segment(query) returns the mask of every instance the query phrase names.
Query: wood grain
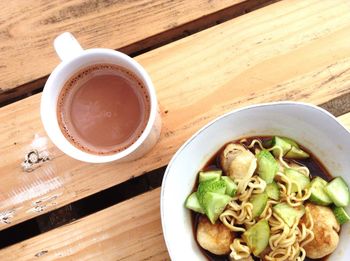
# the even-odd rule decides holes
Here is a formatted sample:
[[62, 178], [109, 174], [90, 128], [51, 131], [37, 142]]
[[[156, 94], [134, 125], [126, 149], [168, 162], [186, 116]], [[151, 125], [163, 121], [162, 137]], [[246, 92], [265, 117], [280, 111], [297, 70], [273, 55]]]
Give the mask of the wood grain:
[[94, 214], [72, 223], [53, 230], [7, 248], [0, 251], [0, 260], [4, 261], [9, 260], [37, 260], [40, 256], [40, 260], [131, 260], [170, 260], [166, 248], [163, 237], [159, 212], [159, 202], [160, 190], [157, 189]]
[[[173, 38], [179, 37], [189, 31], [212, 25], [222, 18], [217, 15], [211, 15], [228, 9], [230, 14], [223, 12], [222, 16], [231, 17], [243, 13], [247, 10], [254, 8], [271, 0], [224, 0], [218, 1], [196, 0], [189, 1], [183, 0], [174, 1], [170, 0], [126, 0], [122, 1], [112, 0], [91, 0], [87, 1], [71, 0], [17, 0], [13, 1], [0, 1], [0, 102], [42, 86], [47, 76], [59, 62], [52, 45], [53, 39], [61, 32], [70, 31], [78, 38], [84, 48], [99, 47], [118, 49], [129, 52], [139, 51]], [[199, 19], [199, 23], [190, 23]]]
[[349, 113], [342, 115], [338, 117], [338, 119], [350, 132], [350, 113]]
[[[160, 201], [160, 189], [156, 189], [134, 198], [94, 214], [72, 223], [6, 248], [0, 251], [0, 260], [32, 260], [40, 254], [43, 260], [50, 260], [59, 258], [71, 260], [77, 259], [84, 260], [97, 258], [107, 260], [162, 260], [169, 259], [163, 237], [160, 219], [159, 207]], [[350, 112], [337, 118], [345, 127], [350, 130]]]
[[320, 104], [350, 92], [349, 86], [350, 74], [350, 9], [347, 0], [310, 1], [283, 1], [263, 8], [142, 55], [136, 58], [150, 74], [156, 87], [163, 118], [163, 128], [160, 141], [150, 153], [141, 159], [133, 162], [120, 164], [114, 163], [99, 165], [82, 163], [65, 156], [49, 142], [48, 146], [53, 159], [31, 173], [26, 173], [21, 170], [20, 163], [35, 134], [45, 136], [39, 117], [40, 94], [23, 100], [0, 109], [0, 155], [5, 155], [0, 162], [0, 230], [22, 221], [87, 196], [156, 168], [166, 165], [179, 146], [196, 131], [210, 120], [235, 108], [255, 103], [282, 100], [296, 100]]

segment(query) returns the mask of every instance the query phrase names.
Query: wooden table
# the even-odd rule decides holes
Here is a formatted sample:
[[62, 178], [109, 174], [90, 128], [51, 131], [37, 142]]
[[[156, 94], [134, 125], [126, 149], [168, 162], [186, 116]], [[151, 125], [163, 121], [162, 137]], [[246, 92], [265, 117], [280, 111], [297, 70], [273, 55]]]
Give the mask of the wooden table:
[[[299, 0], [292, 1], [244, 0], [225, 0], [215, 1], [193, 0], [82, 1], [78, 0], [16, 0], [0, 2], [0, 161], [0, 260], [62, 259], [77, 260], [169, 260], [162, 234], [159, 211], [159, 188], [165, 167], [179, 146], [197, 130], [213, 118], [238, 107], [263, 102], [285, 100], [304, 101], [320, 105], [339, 117], [340, 121], [350, 128], [350, 5], [348, 0]], [[161, 138], [155, 148], [143, 158], [136, 161], [122, 164], [113, 163], [100, 165], [83, 163], [69, 158], [47, 141], [51, 159], [32, 172], [23, 171], [21, 164], [35, 136], [46, 138], [39, 116], [40, 93], [48, 75], [59, 62], [52, 46], [52, 39], [63, 31], [72, 31], [84, 48], [103, 47], [122, 50], [132, 56], [147, 69], [156, 87], [163, 121]]]

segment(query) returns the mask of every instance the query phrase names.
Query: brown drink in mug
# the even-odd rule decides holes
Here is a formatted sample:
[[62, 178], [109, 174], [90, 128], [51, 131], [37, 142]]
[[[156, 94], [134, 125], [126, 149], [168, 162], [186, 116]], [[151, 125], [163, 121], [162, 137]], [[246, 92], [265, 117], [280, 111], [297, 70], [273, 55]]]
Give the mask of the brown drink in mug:
[[41, 116], [46, 131], [53, 142], [64, 152], [74, 158], [88, 162], [106, 162], [116, 160], [131, 160], [142, 156], [154, 146], [159, 137], [161, 124], [154, 87], [146, 71], [134, 60], [126, 55], [116, 51], [107, 49], [95, 49], [83, 50], [73, 36], [67, 32], [55, 39], [55, 48], [62, 61], [49, 77], [43, 92], [41, 104]]

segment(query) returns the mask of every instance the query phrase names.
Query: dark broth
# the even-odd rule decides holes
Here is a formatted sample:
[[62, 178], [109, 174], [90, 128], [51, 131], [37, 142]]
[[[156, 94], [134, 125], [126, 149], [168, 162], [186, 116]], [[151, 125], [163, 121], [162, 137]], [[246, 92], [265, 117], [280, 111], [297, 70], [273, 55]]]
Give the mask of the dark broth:
[[[298, 143], [301, 149], [305, 151], [310, 154], [310, 158], [306, 159], [299, 160], [292, 160], [307, 167], [310, 171], [311, 179], [317, 176], [321, 177], [328, 182], [333, 178], [327, 170], [323, 165], [309, 150], [302, 146]], [[208, 161], [203, 168], [204, 171], [211, 170], [220, 169], [220, 155], [228, 143], [227, 143], [218, 150]], [[207, 258], [210, 261], [228, 261], [230, 260], [228, 255], [220, 256], [213, 254], [206, 250], [200, 247], [197, 241], [197, 243], [202, 252]], [[193, 231], [194, 237], [196, 240], [196, 235], [198, 220], [201, 215], [192, 211], [192, 217]], [[254, 139], [258, 139], [262, 141], [267, 140], [272, 138], [272, 136], [256, 136], [246, 138], [246, 144], [250, 144]], [[314, 261], [318, 260], [321, 261], [325, 261], [329, 258], [325, 257], [321, 259], [311, 259], [306, 257], [304, 261]], [[194, 187], [193, 192], [197, 190], [198, 184], [198, 179], [197, 179]], [[261, 260], [258, 258], [253, 256], [253, 260]], [[238, 144], [239, 144], [239, 140], [237, 140], [232, 142]]]

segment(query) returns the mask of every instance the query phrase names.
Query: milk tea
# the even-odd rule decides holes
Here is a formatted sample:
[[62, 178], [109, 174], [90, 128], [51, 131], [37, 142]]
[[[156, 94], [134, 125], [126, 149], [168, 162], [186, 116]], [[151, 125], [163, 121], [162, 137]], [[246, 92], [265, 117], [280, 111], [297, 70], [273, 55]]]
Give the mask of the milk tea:
[[144, 85], [133, 73], [122, 67], [110, 64], [95, 64], [80, 70], [67, 81], [61, 91], [58, 99], [57, 114], [60, 128], [63, 134], [73, 145], [82, 150], [92, 154], [103, 155], [113, 154], [124, 150], [133, 144], [140, 136], [143, 132], [147, 124], [150, 112], [150, 103], [148, 93]]

